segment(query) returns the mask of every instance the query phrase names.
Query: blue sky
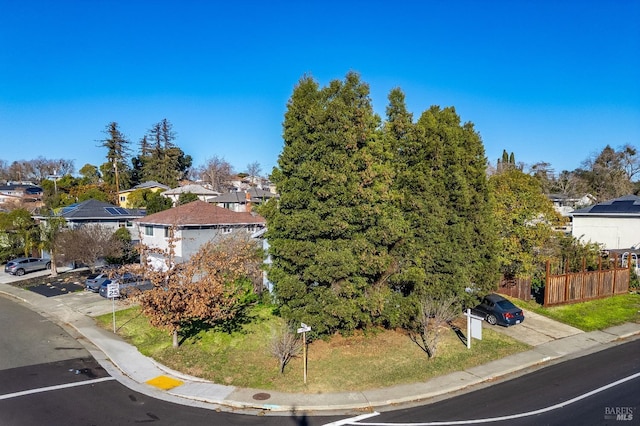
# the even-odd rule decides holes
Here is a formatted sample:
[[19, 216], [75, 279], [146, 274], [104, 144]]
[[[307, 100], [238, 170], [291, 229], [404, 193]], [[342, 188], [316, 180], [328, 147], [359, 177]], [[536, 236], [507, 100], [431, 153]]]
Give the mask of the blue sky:
[[106, 149], [97, 146], [107, 124], [115, 120], [134, 148], [152, 125], [167, 117], [177, 134], [176, 143], [200, 165], [215, 155], [229, 161], [239, 173], [251, 162], [259, 162], [265, 175], [272, 170], [282, 149], [282, 123], [287, 101], [296, 83], [307, 73], [324, 85], [354, 70], [370, 85], [373, 108], [383, 117], [389, 91], [398, 86], [405, 92], [407, 104], [415, 119], [432, 105], [454, 106], [463, 121], [472, 121], [483, 138], [487, 157], [493, 164], [505, 148], [527, 165], [546, 160], [556, 172], [578, 168], [583, 160], [607, 146], [640, 145], [640, 0], [375, 1], [324, 0], [320, 1], [92, 0], [0, 0], [0, 159], [10, 162], [42, 157], [72, 159], [77, 170], [87, 163], [98, 165], [105, 161]]

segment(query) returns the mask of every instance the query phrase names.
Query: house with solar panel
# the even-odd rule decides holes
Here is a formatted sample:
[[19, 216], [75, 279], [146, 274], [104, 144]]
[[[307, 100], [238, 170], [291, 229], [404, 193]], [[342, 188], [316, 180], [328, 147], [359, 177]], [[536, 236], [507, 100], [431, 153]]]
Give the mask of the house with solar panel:
[[633, 195], [629, 195], [600, 203], [571, 212], [572, 220], [572, 236], [584, 242], [591, 242], [600, 244], [604, 250], [613, 251], [638, 251], [640, 247], [640, 197]]
[[[69, 228], [73, 229], [88, 224], [97, 224], [115, 231], [120, 228], [125, 227], [131, 231], [133, 239], [135, 236], [133, 229], [133, 221], [144, 216], [146, 212], [136, 209], [127, 209], [94, 199], [90, 199], [83, 202], [74, 204], [62, 208], [56, 213], [60, 216], [65, 218]], [[41, 220], [46, 220], [46, 217], [37, 217]]]

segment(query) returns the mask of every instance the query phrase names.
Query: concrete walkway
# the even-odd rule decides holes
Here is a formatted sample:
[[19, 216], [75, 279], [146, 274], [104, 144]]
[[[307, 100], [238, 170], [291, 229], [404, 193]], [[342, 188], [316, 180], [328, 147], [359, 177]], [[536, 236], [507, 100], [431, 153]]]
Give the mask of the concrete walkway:
[[305, 412], [310, 415], [325, 414], [360, 414], [364, 411], [385, 411], [415, 404], [456, 392], [465, 391], [514, 374], [541, 367], [548, 363], [600, 350], [624, 340], [640, 336], [640, 324], [628, 323], [600, 331], [587, 333], [527, 311], [525, 323], [512, 328], [492, 327], [492, 329], [507, 334], [532, 346], [531, 350], [513, 355], [479, 366], [422, 382], [366, 391], [323, 394], [294, 394], [220, 385], [170, 370], [138, 352], [136, 348], [112, 333], [97, 326], [91, 317], [109, 312], [113, 309], [112, 302], [91, 293], [78, 293], [48, 298], [4, 283], [6, 274], [0, 272], [0, 294], [14, 298], [63, 326], [80, 341], [111, 375], [130, 388], [154, 397], [183, 404], [227, 411], [240, 411], [246, 414], [289, 414], [293, 412]]

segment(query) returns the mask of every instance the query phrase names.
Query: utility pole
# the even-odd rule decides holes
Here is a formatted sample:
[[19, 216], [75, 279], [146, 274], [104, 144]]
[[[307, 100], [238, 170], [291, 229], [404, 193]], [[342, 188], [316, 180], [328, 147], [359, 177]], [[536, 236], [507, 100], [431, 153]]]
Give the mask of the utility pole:
[[57, 175], [57, 171], [55, 170], [54, 169], [54, 174], [49, 176], [49, 178], [54, 180], [54, 193], [57, 194], [57, 180], [61, 177]]
[[117, 159], [114, 157], [113, 161], [115, 173], [116, 194], [116, 196], [118, 200], [118, 205], [119, 203], [119, 177], [118, 172]]

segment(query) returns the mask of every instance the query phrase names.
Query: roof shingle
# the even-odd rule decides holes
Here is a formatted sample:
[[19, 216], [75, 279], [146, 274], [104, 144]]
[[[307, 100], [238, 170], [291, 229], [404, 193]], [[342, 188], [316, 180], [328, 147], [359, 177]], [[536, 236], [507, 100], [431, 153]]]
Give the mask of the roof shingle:
[[136, 221], [141, 224], [176, 226], [202, 225], [223, 225], [246, 224], [265, 224], [265, 219], [261, 216], [246, 212], [236, 212], [199, 200], [186, 204], [182, 205], [147, 216]]

